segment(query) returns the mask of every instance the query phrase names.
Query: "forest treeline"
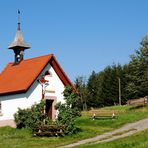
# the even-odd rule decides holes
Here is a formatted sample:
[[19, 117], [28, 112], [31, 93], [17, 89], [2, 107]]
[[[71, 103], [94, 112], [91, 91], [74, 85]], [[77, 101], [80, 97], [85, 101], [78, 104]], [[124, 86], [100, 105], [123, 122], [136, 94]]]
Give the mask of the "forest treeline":
[[145, 36], [142, 40], [140, 44], [140, 48], [136, 50], [134, 54], [130, 56], [130, 60], [128, 64], [124, 65], [118, 64], [113, 64], [109, 66], [108, 66], [103, 70], [99, 72], [97, 72], [93, 71], [87, 80], [84, 76], [78, 76], [75, 81], [75, 86], [80, 94], [80, 98], [77, 104], [80, 109], [85, 109], [93, 107], [99, 107], [108, 106], [116, 104], [119, 104], [120, 97], [119, 96], [121, 93], [121, 102], [122, 104], [126, 104], [127, 100], [132, 99], [140, 98], [143, 97], [148, 96], [148, 36]]

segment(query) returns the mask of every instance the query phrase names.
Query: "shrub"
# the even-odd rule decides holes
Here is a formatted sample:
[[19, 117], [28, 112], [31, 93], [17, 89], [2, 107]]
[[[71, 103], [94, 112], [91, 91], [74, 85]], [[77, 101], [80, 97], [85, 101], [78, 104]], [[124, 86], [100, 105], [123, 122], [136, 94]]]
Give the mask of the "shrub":
[[45, 124], [49, 123], [49, 121], [47, 115], [43, 112], [44, 110], [45, 103], [46, 102], [42, 101], [38, 104], [36, 104], [31, 107], [32, 108], [22, 109], [18, 108], [18, 111], [14, 114], [14, 118], [16, 123], [17, 128], [27, 128], [32, 130], [38, 125], [43, 124], [47, 123]]
[[73, 89], [72, 87], [66, 87], [63, 93], [65, 101], [65, 104], [59, 103], [56, 105], [56, 110], [57, 108], [59, 112], [57, 120], [54, 122], [49, 120], [47, 115], [44, 111], [45, 105], [45, 101], [42, 101], [38, 104], [34, 105], [30, 108], [26, 109], [18, 109], [17, 113], [14, 114], [14, 116], [17, 128], [24, 128], [31, 129], [35, 135], [42, 136], [51, 136], [67, 134], [73, 134], [77, 132], [78, 130], [79, 129], [75, 126], [75, 122], [76, 118], [80, 116], [80, 112], [76, 106], [77, 100], [78, 102], [79, 97]]
[[67, 134], [72, 134], [76, 133], [78, 129], [75, 125], [75, 122], [76, 118], [80, 116], [80, 112], [76, 106], [77, 100], [78, 102], [79, 97], [75, 91], [74, 91], [72, 87], [68, 86], [67, 86], [64, 91], [63, 93], [64, 97], [65, 103], [62, 104], [61, 102], [57, 103], [56, 108], [59, 112], [57, 122], [59, 124], [64, 125], [65, 129], [64, 127], [64, 133]]

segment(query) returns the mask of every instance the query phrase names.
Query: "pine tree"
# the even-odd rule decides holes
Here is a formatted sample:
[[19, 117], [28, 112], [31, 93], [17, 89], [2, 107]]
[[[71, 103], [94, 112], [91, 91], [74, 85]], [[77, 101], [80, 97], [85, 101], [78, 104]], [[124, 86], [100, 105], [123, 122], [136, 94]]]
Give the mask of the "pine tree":
[[145, 36], [140, 44], [141, 44], [141, 48], [140, 46], [139, 50], [136, 50], [135, 54], [131, 55], [131, 60], [129, 64], [129, 74], [127, 76], [129, 82], [127, 86], [127, 88], [130, 98], [136, 98], [143, 97], [148, 95], [148, 37], [146, 36]]
[[101, 106], [102, 102], [101, 101], [98, 94], [99, 93], [100, 85], [98, 77], [98, 74], [93, 71], [88, 80], [87, 88], [88, 90], [88, 96], [87, 103], [89, 107], [97, 107]]
[[78, 76], [75, 81], [75, 86], [79, 94], [79, 96], [80, 96], [78, 101], [77, 102], [77, 107], [82, 110], [87, 110], [87, 102], [88, 94], [87, 87], [86, 78], [83, 76]]

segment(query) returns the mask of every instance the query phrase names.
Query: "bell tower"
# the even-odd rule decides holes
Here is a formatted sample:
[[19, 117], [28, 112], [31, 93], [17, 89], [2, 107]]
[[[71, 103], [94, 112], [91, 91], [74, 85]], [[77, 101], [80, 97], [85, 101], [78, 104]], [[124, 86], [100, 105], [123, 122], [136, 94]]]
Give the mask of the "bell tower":
[[14, 64], [19, 64], [24, 58], [24, 51], [25, 49], [29, 49], [30, 47], [24, 40], [23, 36], [21, 32], [20, 25], [20, 12], [18, 9], [18, 25], [16, 35], [13, 41], [9, 46], [8, 49], [12, 49], [14, 52]]

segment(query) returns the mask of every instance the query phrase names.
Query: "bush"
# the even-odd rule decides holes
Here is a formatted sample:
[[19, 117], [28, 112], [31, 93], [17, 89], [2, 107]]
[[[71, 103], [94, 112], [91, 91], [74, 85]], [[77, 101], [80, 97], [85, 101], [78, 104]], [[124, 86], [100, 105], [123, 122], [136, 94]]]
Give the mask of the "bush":
[[46, 124], [50, 123], [49, 122], [49, 120], [47, 116], [43, 111], [44, 111], [45, 102], [43, 101], [42, 101], [38, 104], [36, 104], [31, 107], [32, 108], [22, 109], [18, 108], [18, 109], [17, 113], [14, 114], [14, 118], [16, 123], [17, 128], [24, 128], [31, 129], [33, 131], [34, 128], [39, 125], [47, 123]]
[[78, 130], [79, 129], [75, 126], [75, 122], [76, 118], [80, 116], [80, 112], [76, 106], [79, 97], [73, 89], [72, 87], [66, 87], [63, 93], [65, 101], [65, 104], [59, 103], [56, 105], [56, 110], [57, 108], [59, 112], [57, 120], [54, 122], [49, 120], [47, 115], [48, 114], [44, 113], [45, 103], [45, 101], [41, 101], [41, 103], [34, 105], [30, 108], [26, 109], [18, 109], [17, 113], [14, 114], [14, 116], [17, 128], [24, 128], [31, 129], [35, 135], [42, 136], [54, 136], [60, 134], [60, 135], [67, 134], [73, 134], [77, 132]]
[[72, 87], [68, 86], [69, 87], [66, 87], [63, 93], [65, 102], [63, 105], [61, 102], [56, 104], [56, 110], [57, 108], [59, 112], [57, 122], [59, 124], [64, 125], [65, 129], [64, 127], [64, 134], [73, 134], [77, 132], [78, 130], [78, 129], [75, 125], [75, 120], [80, 116], [80, 112], [76, 106], [77, 100], [78, 102], [79, 97], [75, 91], [74, 91]]

